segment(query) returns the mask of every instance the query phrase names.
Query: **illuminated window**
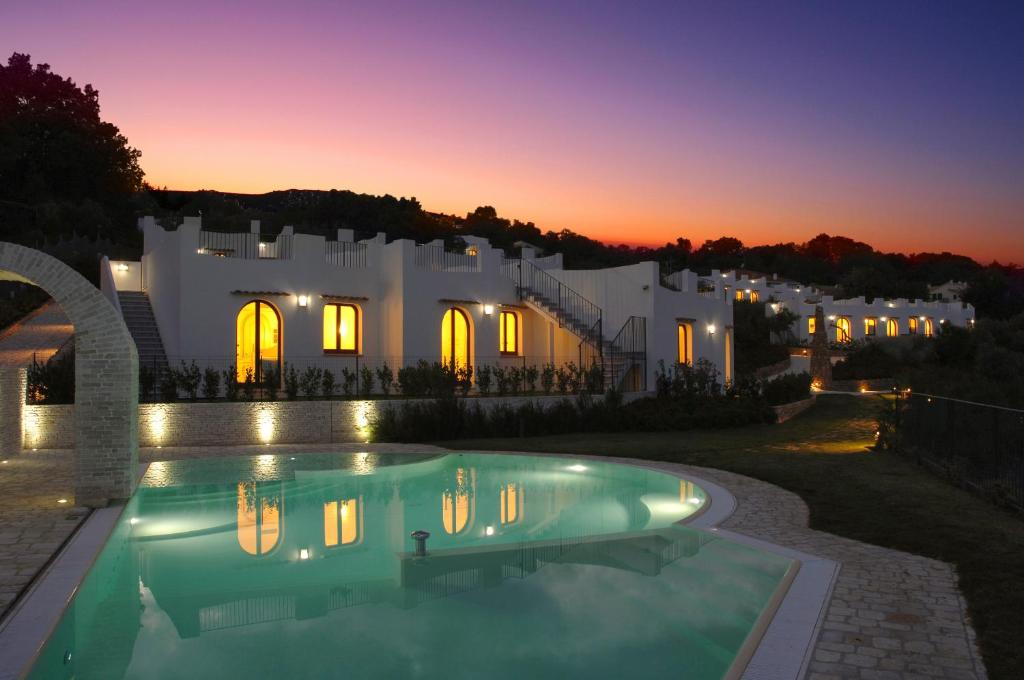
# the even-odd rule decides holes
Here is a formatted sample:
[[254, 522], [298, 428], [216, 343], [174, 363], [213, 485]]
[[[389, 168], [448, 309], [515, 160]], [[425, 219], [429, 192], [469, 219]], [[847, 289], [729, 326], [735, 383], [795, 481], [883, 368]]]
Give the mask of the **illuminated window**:
[[281, 514], [283, 501], [279, 491], [269, 493], [255, 482], [240, 482], [237, 486], [237, 537], [240, 547], [249, 555], [264, 555], [270, 552], [279, 542], [281, 530]]
[[813, 336], [816, 331], [816, 316], [808, 317], [808, 321], [807, 326], [808, 330], [808, 334]]
[[326, 502], [323, 506], [324, 518], [324, 543], [326, 547], [334, 547], [354, 544], [360, 541], [362, 530], [362, 498]]
[[500, 496], [500, 515], [501, 525], [516, 523], [520, 518], [522, 510], [522, 490], [517, 483], [509, 483], [501, 487]]
[[469, 365], [470, 329], [469, 319], [465, 312], [458, 308], [452, 307], [445, 312], [442, 322], [441, 335], [441, 348], [442, 364], [454, 368], [463, 368]]
[[740, 301], [744, 300], [744, 295], [743, 290], [739, 289], [738, 288], [735, 292], [735, 300]]
[[445, 491], [442, 496], [442, 521], [445, 532], [451, 535], [459, 534], [467, 529], [472, 512], [472, 492], [473, 476], [472, 472], [460, 467], [456, 472], [454, 489]]
[[247, 303], [238, 314], [236, 321], [236, 370], [238, 382], [244, 382], [248, 374], [258, 384], [268, 380], [280, 381], [281, 343], [281, 325], [279, 313], [272, 305], [264, 301], [257, 300]]
[[332, 303], [324, 305], [323, 328], [323, 351], [334, 353], [358, 353], [359, 349], [360, 329], [360, 310], [355, 304], [336, 304]]
[[893, 318], [889, 318], [886, 322], [886, 337], [897, 337], [899, 334], [899, 328], [897, 320]]
[[916, 335], [918, 331], [918, 318], [914, 317], [908, 317], [908, 333], [912, 335]]
[[840, 343], [846, 343], [850, 342], [852, 338], [851, 329], [851, 323], [848, 317], [841, 317], [836, 320], [836, 341]]
[[759, 301], [759, 295], [758, 291], [754, 290], [751, 290], [749, 294], [749, 298], [750, 302], [755, 303]]
[[864, 332], [865, 336], [875, 336], [877, 328], [877, 320], [872, 317], [868, 317], [864, 319]]
[[519, 321], [517, 313], [510, 311], [501, 311], [499, 315], [499, 349], [501, 354], [506, 355], [518, 355], [518, 340]]
[[732, 336], [731, 329], [726, 328], [724, 337], [725, 343], [725, 355], [724, 378], [725, 385], [731, 385], [733, 380], [732, 351]]
[[924, 321], [924, 335], [927, 337], [932, 337], [934, 333], [934, 329], [933, 320], [930, 318], [926, 318]]
[[687, 503], [690, 499], [695, 497], [697, 487], [692, 482], [681, 479], [680, 482], [680, 503]]
[[679, 364], [692, 365], [693, 357], [693, 350], [692, 346], [693, 336], [693, 332], [692, 323], [686, 322], [679, 322], [677, 328], [677, 355]]

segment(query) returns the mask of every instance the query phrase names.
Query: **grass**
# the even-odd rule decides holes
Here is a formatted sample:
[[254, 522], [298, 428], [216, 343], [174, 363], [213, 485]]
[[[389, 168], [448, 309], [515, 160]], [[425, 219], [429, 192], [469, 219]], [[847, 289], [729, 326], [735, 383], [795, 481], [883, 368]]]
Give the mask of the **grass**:
[[819, 398], [818, 405], [797, 418], [780, 425], [757, 425], [725, 430], [660, 433], [591, 433], [542, 437], [451, 441], [439, 444], [463, 450], [509, 450], [598, 454], [661, 460], [723, 469], [760, 479], [799, 494], [809, 506], [811, 527], [865, 542], [931, 557], [955, 564], [988, 672], [993, 679], [1024, 677], [1024, 537], [1024, 520], [960, 489], [894, 453], [872, 451], [879, 398], [830, 396]]

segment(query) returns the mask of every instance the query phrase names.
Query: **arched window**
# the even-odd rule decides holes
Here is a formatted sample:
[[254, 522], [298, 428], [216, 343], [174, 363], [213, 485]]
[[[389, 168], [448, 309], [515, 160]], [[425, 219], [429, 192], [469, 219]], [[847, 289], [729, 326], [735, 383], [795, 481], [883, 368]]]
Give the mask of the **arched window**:
[[755, 303], [759, 301], [759, 295], [758, 291], [754, 290], [751, 290], [749, 294], [749, 298], [750, 302]]
[[501, 311], [499, 315], [499, 350], [502, 355], [519, 355], [519, 317], [517, 313], [512, 311]]
[[271, 380], [280, 381], [281, 345], [281, 322], [279, 312], [269, 303], [259, 299], [245, 304], [238, 314], [236, 321], [236, 373], [238, 382], [245, 382], [247, 375], [251, 375], [254, 382], [258, 384]]
[[924, 318], [924, 335], [927, 337], [932, 337], [934, 333], [934, 326], [932, 318]]
[[237, 537], [240, 547], [250, 555], [266, 555], [278, 545], [281, 533], [281, 521], [283, 506], [283, 499], [279, 488], [269, 489], [255, 482], [240, 482], [237, 486]]
[[468, 315], [462, 310], [452, 306], [444, 314], [441, 327], [441, 356], [443, 364], [455, 369], [468, 367], [470, 360], [470, 325]]
[[731, 329], [727, 327], [724, 334], [725, 352], [724, 381], [727, 386], [732, 384], [733, 380], [732, 349], [732, 334]]
[[912, 335], [916, 335], [918, 331], [918, 321], [919, 321], [917, 317], [908, 317], [908, 333]]
[[323, 507], [324, 515], [324, 543], [326, 547], [332, 547], [356, 544], [361, 540], [363, 519], [362, 515], [363, 503], [361, 497], [357, 499], [344, 499], [337, 501], [326, 502]]
[[851, 324], [848, 317], [839, 317], [836, 321], [836, 341], [840, 343], [846, 343], [850, 342], [852, 338], [851, 331]]
[[324, 305], [323, 326], [323, 350], [327, 353], [344, 353], [355, 354], [359, 352], [361, 336], [360, 311], [358, 305], [345, 303], [330, 303]]
[[456, 470], [454, 488], [445, 491], [442, 495], [442, 522], [445, 532], [451, 535], [460, 534], [468, 528], [472, 514], [474, 476], [472, 470], [460, 468]]
[[521, 518], [523, 499], [523, 491], [519, 484], [514, 483], [502, 485], [500, 492], [500, 520], [502, 525], [513, 524]]
[[692, 343], [693, 337], [693, 330], [691, 322], [678, 322], [677, 329], [677, 355], [679, 364], [692, 365], [693, 357]]
[[886, 322], [886, 337], [895, 337], [899, 336], [899, 328], [898, 321], [893, 318], [889, 318]]

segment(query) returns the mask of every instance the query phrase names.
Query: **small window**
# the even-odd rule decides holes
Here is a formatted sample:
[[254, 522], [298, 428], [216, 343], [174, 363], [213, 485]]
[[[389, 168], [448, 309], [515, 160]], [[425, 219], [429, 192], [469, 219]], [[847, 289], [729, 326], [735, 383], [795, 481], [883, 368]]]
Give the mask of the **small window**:
[[677, 333], [678, 363], [685, 365], [692, 365], [693, 359], [693, 347], [692, 349], [693, 333], [692, 324], [687, 322], [678, 322]]
[[893, 318], [889, 318], [886, 322], [886, 337], [897, 337], [899, 334], [899, 328], [897, 320]]
[[912, 335], [916, 335], [918, 331], [918, 318], [914, 317], [908, 317], [908, 333]]
[[324, 305], [323, 328], [323, 348], [325, 352], [356, 354], [359, 350], [360, 316], [358, 306], [351, 304], [338, 304], [333, 303]]
[[739, 289], [738, 288], [735, 292], [735, 300], [740, 301], [744, 300], [744, 294], [743, 290]]
[[499, 350], [502, 355], [519, 355], [519, 319], [517, 313], [510, 311], [501, 311], [499, 315]]
[[875, 336], [877, 329], [877, 321], [874, 317], [869, 317], [864, 319], [864, 332], [865, 336]]
[[755, 303], [759, 301], [759, 295], [758, 291], [754, 290], [751, 290], [749, 294], [749, 298], [750, 302]]
[[324, 543], [326, 547], [334, 547], [354, 544], [359, 542], [361, 536], [362, 518], [362, 498], [326, 502], [323, 506], [324, 516]]
[[816, 333], [816, 316], [808, 317], [807, 329], [808, 334], [812, 336]]
[[924, 335], [927, 337], [932, 337], [934, 333], [934, 326], [932, 318], [925, 318], [923, 324], [924, 322]]
[[839, 343], [849, 343], [852, 339], [851, 331], [852, 327], [849, 317], [841, 317], [836, 320], [836, 341]]

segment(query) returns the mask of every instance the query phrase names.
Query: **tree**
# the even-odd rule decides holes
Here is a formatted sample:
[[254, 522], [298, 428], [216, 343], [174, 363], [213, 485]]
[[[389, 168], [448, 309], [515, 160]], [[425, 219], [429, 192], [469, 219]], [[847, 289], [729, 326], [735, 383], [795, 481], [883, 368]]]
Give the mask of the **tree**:
[[[66, 219], [77, 219], [76, 211], [85, 211], [82, 221], [72, 223], [87, 236], [95, 237], [102, 227], [109, 229], [115, 224], [126, 232], [134, 231], [131, 221], [131, 202], [143, 186], [143, 172], [139, 164], [141, 152], [131, 146], [115, 125], [100, 119], [99, 92], [88, 84], [82, 89], [71, 80], [52, 73], [48, 64], [32, 65], [30, 55], [14, 53], [5, 66], [0, 63], [0, 216], [13, 232], [0, 235], [7, 240], [32, 240], [31, 236], [50, 238], [70, 234]], [[45, 213], [64, 217], [57, 225], [40, 216]]]

